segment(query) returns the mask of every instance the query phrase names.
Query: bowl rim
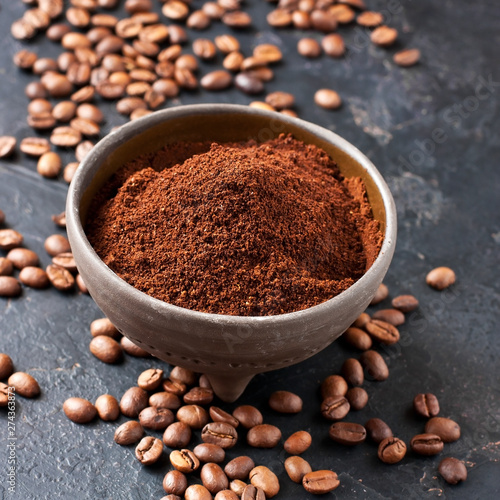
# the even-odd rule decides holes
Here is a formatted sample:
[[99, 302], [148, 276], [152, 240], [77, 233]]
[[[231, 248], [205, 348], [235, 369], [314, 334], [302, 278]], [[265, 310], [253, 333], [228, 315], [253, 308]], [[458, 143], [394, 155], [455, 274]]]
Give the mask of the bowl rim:
[[[397, 229], [397, 219], [395, 203], [389, 188], [381, 174], [368, 157], [352, 144], [331, 130], [302, 119], [252, 107], [235, 104], [206, 103], [200, 104], [183, 105], [158, 111], [127, 123], [111, 132], [99, 141], [82, 161], [69, 186], [66, 205], [66, 212], [68, 235], [72, 245], [80, 245], [99, 269], [108, 276], [118, 290], [131, 295], [139, 303], [152, 306], [155, 311], [169, 315], [173, 314], [180, 319], [214, 322], [230, 327], [239, 326], [250, 323], [257, 323], [263, 326], [270, 324], [276, 327], [276, 322], [305, 321], [312, 315], [327, 313], [329, 309], [345, 301], [349, 301], [353, 295], [358, 294], [370, 276], [387, 265], [386, 259], [391, 259], [395, 248]], [[194, 115], [210, 115], [219, 113], [252, 115], [280, 121], [303, 129], [336, 146], [362, 166], [373, 181], [381, 196], [386, 214], [384, 239], [379, 253], [369, 269], [352, 285], [338, 295], [319, 304], [298, 311], [266, 316], [246, 316], [208, 313], [189, 309], [165, 302], [141, 291], [121, 278], [105, 264], [95, 251], [88, 240], [81, 222], [79, 205], [85, 189], [86, 178], [90, 169], [99, 163], [100, 159], [135, 136], [166, 121]]]

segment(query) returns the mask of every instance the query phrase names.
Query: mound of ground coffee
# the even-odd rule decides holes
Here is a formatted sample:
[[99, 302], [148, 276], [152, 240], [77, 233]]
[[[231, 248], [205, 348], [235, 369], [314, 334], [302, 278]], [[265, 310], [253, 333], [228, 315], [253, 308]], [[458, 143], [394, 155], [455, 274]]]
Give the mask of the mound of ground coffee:
[[97, 253], [116, 274], [138, 289], [161, 300], [186, 308], [210, 313], [253, 316], [273, 315], [295, 311], [316, 305], [339, 294], [360, 278], [375, 260], [383, 239], [368, 203], [364, 185], [360, 178], [344, 178], [333, 160], [320, 148], [300, 142], [287, 134], [261, 144], [252, 141], [241, 143], [177, 143], [152, 154], [144, 155], [124, 165], [104, 187], [94, 201], [90, 211], [86, 232]]

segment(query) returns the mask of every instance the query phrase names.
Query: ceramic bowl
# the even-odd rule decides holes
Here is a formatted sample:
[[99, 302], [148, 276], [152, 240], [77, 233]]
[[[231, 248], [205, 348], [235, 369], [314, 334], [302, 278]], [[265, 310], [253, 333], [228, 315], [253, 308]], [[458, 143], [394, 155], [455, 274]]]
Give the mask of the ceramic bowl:
[[[255, 374], [281, 368], [298, 363], [314, 355], [329, 345], [342, 334], [371, 301], [391, 262], [396, 242], [396, 213], [393, 198], [382, 176], [368, 158], [352, 145], [331, 131], [296, 118], [239, 105], [202, 104], [177, 107], [157, 112], [129, 123], [111, 133], [97, 144], [80, 165], [69, 188], [66, 211], [68, 235], [78, 269], [93, 299], [120, 332], [142, 348], [166, 362], [207, 374], [216, 394], [225, 401], [235, 401]], [[384, 234], [383, 246], [374, 263], [358, 281], [341, 294], [325, 302], [301, 311], [265, 317], [249, 317], [211, 314], [186, 309], [160, 301], [136, 289], [120, 278], [99, 258], [86, 237], [84, 226], [90, 201], [107, 179], [126, 161], [143, 153], [156, 151], [170, 142], [212, 140], [220, 142], [241, 141], [251, 138], [263, 141], [273, 138], [282, 132], [291, 133], [298, 139], [321, 147], [336, 161], [345, 176], [361, 176], [366, 184], [370, 204]]]

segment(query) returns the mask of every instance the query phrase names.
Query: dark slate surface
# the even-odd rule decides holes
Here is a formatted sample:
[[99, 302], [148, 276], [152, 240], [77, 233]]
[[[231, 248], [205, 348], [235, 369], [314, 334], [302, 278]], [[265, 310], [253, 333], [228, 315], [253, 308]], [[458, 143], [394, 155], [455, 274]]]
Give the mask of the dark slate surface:
[[[422, 303], [401, 328], [402, 339], [399, 345], [381, 350], [392, 372], [385, 383], [365, 383], [371, 399], [367, 408], [348, 417], [361, 424], [374, 415], [386, 419], [396, 434], [406, 441], [423, 430], [424, 422], [415, 417], [410, 406], [415, 393], [433, 391], [441, 401], [442, 415], [456, 419], [462, 427], [462, 440], [446, 446], [440, 457], [424, 458], [409, 454], [402, 463], [389, 467], [378, 461], [374, 444], [347, 449], [328, 440], [328, 423], [318, 415], [318, 385], [324, 377], [339, 370], [344, 358], [358, 354], [337, 342], [312, 359], [290, 368], [255, 377], [240, 402], [257, 405], [264, 413], [266, 422], [281, 426], [284, 437], [301, 428], [311, 432], [315, 443], [304, 455], [315, 469], [330, 468], [338, 472], [342, 486], [328, 498], [348, 499], [429, 498], [468, 499], [500, 498], [500, 346], [498, 335], [500, 300], [499, 133], [500, 74], [497, 49], [500, 42], [500, 6], [493, 0], [443, 2], [398, 0], [367, 2], [372, 9], [383, 9], [391, 24], [400, 30], [401, 47], [419, 47], [423, 54], [421, 65], [407, 70], [393, 66], [389, 52], [369, 45], [362, 29], [344, 29], [350, 56], [339, 62], [324, 57], [310, 62], [296, 55], [295, 45], [301, 34], [293, 31], [275, 31], [266, 26], [264, 17], [271, 7], [265, 1], [247, 1], [256, 28], [241, 35], [245, 52], [259, 40], [280, 44], [286, 60], [276, 68], [276, 80], [267, 84], [267, 90], [293, 91], [301, 117], [336, 131], [364, 151], [380, 169], [393, 191], [399, 214], [399, 240], [394, 260], [386, 280], [392, 296], [412, 292]], [[160, 499], [162, 478], [168, 469], [168, 455], [157, 465], [143, 468], [134, 457], [134, 447], [122, 448], [112, 442], [116, 424], [97, 421], [84, 427], [72, 423], [62, 414], [62, 401], [73, 395], [93, 400], [106, 391], [118, 397], [135, 382], [139, 372], [152, 365], [170, 369], [162, 363], [128, 358], [119, 366], [103, 365], [88, 352], [89, 323], [102, 315], [89, 297], [26, 289], [18, 300], [0, 299], [0, 351], [10, 353], [17, 368], [35, 375], [43, 391], [37, 400], [16, 399], [16, 494], [7, 492], [7, 415], [0, 411], [0, 499], [74, 498], [79, 499]], [[44, 266], [50, 261], [43, 250], [44, 238], [56, 231], [49, 216], [64, 209], [66, 183], [39, 178], [34, 161], [19, 153], [0, 164], [0, 207], [7, 213], [7, 226], [23, 232], [27, 247], [39, 252]], [[23, 88], [33, 77], [16, 69], [11, 62], [13, 53], [27, 45], [40, 54], [58, 55], [59, 47], [40, 36], [28, 44], [15, 41], [8, 35], [10, 23], [25, 11], [21, 2], [2, 2], [0, 28], [4, 38], [0, 55], [0, 132], [21, 138], [33, 134], [25, 122], [26, 103]], [[241, 447], [239, 453], [249, 453], [257, 463], [269, 465], [280, 477], [282, 490], [277, 498], [308, 498], [301, 487], [290, 482], [282, 468], [286, 454], [281, 450], [254, 450]], [[266, 398], [275, 389], [291, 389], [304, 398], [305, 410], [297, 416], [279, 416], [266, 409]], [[454, 456], [466, 461], [470, 477], [466, 483], [452, 488], [435, 473], [443, 456]], [[438, 293], [425, 285], [425, 274], [437, 265], [448, 265], [456, 270], [459, 282], [446, 292]], [[235, 90], [225, 93], [185, 93], [170, 105], [200, 102], [249, 103], [251, 99]], [[314, 90], [323, 86], [338, 89], [345, 103], [338, 113], [317, 109], [312, 100]], [[110, 107], [105, 131], [126, 121]], [[219, 24], [200, 36], [212, 36], [224, 30]], [[203, 64], [203, 72], [213, 65]]]

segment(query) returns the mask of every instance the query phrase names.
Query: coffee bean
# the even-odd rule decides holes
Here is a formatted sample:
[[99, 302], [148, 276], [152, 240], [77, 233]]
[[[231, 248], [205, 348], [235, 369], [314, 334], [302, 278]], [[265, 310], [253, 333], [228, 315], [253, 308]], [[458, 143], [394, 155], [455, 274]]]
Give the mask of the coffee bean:
[[0, 158], [4, 158], [10, 156], [14, 153], [17, 142], [16, 138], [12, 136], [0, 136]]
[[429, 393], [423, 394], [424, 393], [416, 395], [413, 401], [413, 405], [416, 412], [420, 415], [427, 418], [434, 417], [438, 415], [440, 410], [438, 398], [433, 394]]
[[37, 254], [33, 251], [28, 249], [22, 248], [14, 248], [7, 253], [7, 259], [13, 264], [16, 269], [22, 269], [28, 266], [37, 266], [39, 262], [39, 258]]
[[346, 380], [342, 376], [338, 375], [330, 375], [322, 382], [321, 387], [321, 396], [323, 400], [324, 400], [330, 397], [339, 396], [343, 396], [347, 393], [348, 387]]
[[57, 255], [52, 258], [52, 262], [53, 264], [64, 268], [72, 273], [76, 273], [77, 269], [75, 261], [72, 252], [65, 252]]
[[37, 31], [36, 28], [24, 19], [20, 19], [15, 21], [11, 25], [11, 34], [15, 39], [22, 40], [27, 40], [33, 38], [36, 34]]
[[39, 115], [43, 113], [52, 111], [52, 104], [46, 99], [37, 98], [32, 100], [27, 106], [27, 110], [30, 115]]
[[62, 101], [56, 105], [52, 111], [52, 114], [54, 118], [61, 122], [69, 122], [75, 115], [77, 107], [75, 103], [70, 101]]
[[124, 352], [125, 352], [129, 355], [136, 357], [149, 357], [152, 355], [140, 347], [136, 345], [136, 344], [126, 337], [122, 337], [120, 340], [120, 343]]
[[137, 385], [143, 389], [148, 391], [152, 391], [158, 388], [161, 384], [163, 376], [163, 370], [159, 369], [152, 368], [146, 370], [139, 375]]
[[362, 409], [367, 405], [369, 397], [365, 389], [358, 387], [353, 387], [348, 390], [346, 397], [350, 405], [351, 410], [358, 411]]
[[120, 335], [117, 329], [111, 322], [108, 318], [99, 318], [91, 322], [90, 328], [90, 332], [93, 338], [102, 335], [110, 337], [117, 339]]
[[13, 362], [9, 355], [8, 355], [4, 353], [0, 353], [0, 379], [2, 380], [6, 379], [11, 376], [14, 371], [14, 367]]
[[325, 109], [333, 110], [337, 109], [342, 105], [342, 101], [339, 95], [336, 91], [329, 89], [321, 89], [315, 92], [314, 99], [315, 103], [319, 106]]
[[360, 424], [348, 422], [337, 422], [332, 424], [329, 431], [330, 438], [336, 442], [345, 445], [356, 445], [365, 441], [366, 437], [366, 429]]
[[281, 61], [283, 56], [281, 51], [277, 45], [266, 43], [262, 44], [259, 44], [253, 48], [253, 56], [257, 58], [266, 63], [275, 63]]
[[341, 368], [341, 372], [347, 383], [353, 386], [359, 386], [363, 384], [364, 380], [364, 375], [363, 368], [358, 360], [351, 358], [347, 358], [344, 362]]
[[254, 76], [249, 75], [248, 73], [243, 72], [236, 75], [234, 82], [237, 88], [244, 92], [244, 93], [252, 95], [261, 93], [264, 89], [264, 86], [261, 80]]
[[116, 398], [108, 394], [104, 394], [98, 397], [94, 405], [97, 411], [97, 413], [100, 419], [106, 421], [112, 421], [117, 420], [120, 415], [120, 411], [119, 404]]
[[168, 392], [170, 392], [178, 396], [181, 396], [187, 392], [187, 388], [186, 384], [183, 383], [178, 381], [172, 380], [169, 378], [165, 380], [164, 380], [162, 386], [163, 384], [163, 389]]
[[0, 208], [0, 224], [3, 224], [5, 221], [5, 215], [4, 210], [3, 212]]
[[226, 489], [220, 491], [215, 495], [214, 500], [239, 500], [238, 494], [237, 496], [233, 491]]
[[102, 335], [93, 338], [89, 346], [90, 352], [102, 362], [112, 364], [121, 361], [122, 357], [122, 349], [120, 345], [117, 341], [110, 337]]
[[385, 47], [387, 47], [393, 44], [396, 40], [398, 36], [398, 33], [396, 29], [387, 26], [383, 25], [378, 27], [371, 33], [370, 38], [373, 44]]
[[189, 13], [189, 9], [187, 5], [183, 2], [179, 0], [169, 0], [162, 6], [162, 11], [163, 15], [169, 19], [174, 20], [181, 20], [186, 18]]
[[305, 474], [302, 480], [302, 485], [307, 492], [314, 494], [325, 494], [336, 489], [340, 484], [337, 474], [335, 472], [328, 470], [319, 470]]
[[349, 413], [350, 407], [348, 400], [343, 396], [331, 396], [324, 399], [321, 405], [321, 412], [323, 416], [329, 420], [341, 420]]
[[161, 440], [157, 438], [150, 436], [145, 436], [139, 443], [136, 448], [135, 453], [137, 459], [144, 465], [150, 465], [158, 461], [162, 455], [163, 449], [163, 444]]
[[290, 108], [294, 106], [295, 100], [294, 96], [289, 93], [278, 91], [270, 93], [266, 97], [266, 103], [267, 103], [277, 110], [280, 110], [286, 108]]
[[[141, 411], [148, 406], [148, 396], [147, 392], [142, 389], [138, 387], [131, 387], [124, 393], [121, 399], [119, 404], [122, 414], [130, 418], [137, 418]], [[100, 336], [93, 339], [109, 339], [109, 337]]]
[[48, 287], [50, 283], [47, 273], [42, 269], [38, 267], [28, 266], [22, 269], [19, 275], [19, 281], [26, 286], [37, 289], [42, 289]]
[[150, 396], [149, 401], [150, 406], [161, 408], [167, 408], [171, 410], [176, 410], [181, 407], [181, 402], [178, 396], [171, 393], [165, 392], [159, 392]]
[[164, 408], [151, 407], [147, 407], [141, 411], [139, 415], [139, 420], [142, 426], [149, 429], [160, 431], [164, 431], [174, 420], [174, 416], [171, 410]]
[[258, 409], [253, 406], [249, 405], [243, 405], [238, 407], [234, 410], [232, 414], [239, 422], [244, 428], [249, 429], [255, 426], [263, 423], [263, 417], [261, 413]]
[[414, 65], [418, 63], [420, 59], [421, 55], [420, 50], [416, 49], [406, 49], [393, 54], [393, 61], [398, 65], [404, 67], [409, 67]]
[[164, 496], [159, 500], [182, 500], [181, 496], [170, 494], [168, 495]]
[[41, 130], [51, 129], [55, 126], [56, 122], [55, 118], [51, 114], [50, 112], [43, 112], [37, 115], [28, 115], [27, 120], [28, 125], [34, 129]]
[[373, 313], [372, 318], [377, 320], [381, 320], [392, 325], [396, 327], [404, 324], [405, 320], [405, 316], [400, 310], [396, 309], [382, 309]]
[[155, 92], [159, 93], [168, 98], [176, 97], [179, 92], [179, 87], [173, 79], [167, 78], [162, 78], [153, 83], [152, 88]]
[[93, 420], [97, 414], [97, 411], [94, 405], [89, 401], [85, 399], [77, 397], [73, 397], [66, 400], [63, 405], [63, 410], [66, 416], [72, 421], [76, 423], [83, 424], [87, 423]]
[[59, 234], [54, 234], [45, 239], [44, 246], [46, 251], [49, 255], [53, 257], [59, 254], [72, 251], [71, 250], [69, 242], [67, 238]]
[[224, 58], [223, 63], [223, 67], [228, 70], [235, 72], [239, 71], [244, 59], [244, 55], [239, 52], [235, 51], [230, 53]]
[[212, 496], [210, 492], [202, 485], [198, 484], [190, 485], [186, 490], [184, 497], [185, 500], [212, 500]]
[[360, 357], [360, 361], [366, 372], [371, 378], [377, 381], [382, 381], [387, 379], [389, 375], [389, 370], [385, 361], [381, 355], [377, 351], [369, 350], [362, 353]]
[[379, 443], [378, 452], [378, 456], [381, 461], [388, 464], [393, 464], [401, 461], [404, 457], [406, 453], [406, 446], [404, 442], [400, 439], [396, 437], [388, 437]]
[[343, 333], [342, 337], [348, 344], [357, 349], [365, 351], [370, 349], [373, 343], [371, 337], [364, 331], [359, 328], [355, 327], [350, 327]]
[[253, 101], [249, 104], [249, 108], [250, 107], [261, 109], [268, 111], [276, 111], [273, 107], [266, 103], [261, 101]]
[[280, 489], [279, 481], [276, 475], [268, 468], [264, 466], [258, 466], [250, 471], [249, 476], [251, 484], [255, 487], [263, 490], [267, 498], [271, 498], [277, 495]]
[[201, 86], [207, 90], [216, 91], [225, 89], [231, 86], [233, 78], [231, 74], [224, 70], [216, 70], [206, 74], [206, 75], [201, 78], [200, 82]]
[[198, 469], [200, 465], [200, 463], [198, 459], [191, 450], [185, 449], [180, 450], [175, 450], [170, 453], [170, 461], [173, 467], [181, 472], [186, 473], [190, 473]]
[[389, 290], [387, 286], [385, 284], [381, 283], [377, 289], [377, 290], [373, 298], [370, 303], [370, 305], [375, 305], [381, 302], [386, 299], [389, 295]]
[[20, 68], [26, 70], [31, 69], [33, 65], [36, 61], [38, 57], [37, 54], [26, 49], [22, 49], [14, 54], [13, 59], [14, 64]]
[[185, 423], [194, 429], [200, 429], [204, 427], [207, 423], [209, 419], [208, 413], [205, 409], [198, 405], [192, 404], [183, 406], [178, 410], [176, 415], [178, 420]]
[[206, 463], [202, 468], [200, 472], [200, 477], [204, 486], [210, 493], [215, 494], [222, 490], [227, 489], [229, 485], [229, 481], [221, 467], [215, 463]]
[[301, 398], [297, 395], [291, 392], [287, 391], [276, 391], [269, 397], [269, 406], [275, 411], [282, 413], [286, 413], [290, 414], [299, 413], [302, 409], [303, 403]]
[[297, 456], [291, 456], [286, 459], [284, 464], [286, 472], [292, 481], [296, 483], [301, 483], [304, 476], [312, 471], [310, 464], [306, 460], [301, 457]]
[[428, 456], [439, 454], [443, 449], [444, 444], [440, 437], [434, 434], [424, 433], [425, 434], [420, 434], [413, 437], [410, 442], [410, 446], [413, 451], [418, 454]]
[[61, 126], [55, 128], [52, 133], [50, 137], [50, 142], [54, 145], [61, 147], [75, 147], [82, 139], [81, 132], [72, 128], [68, 126]]
[[24, 153], [28, 155], [38, 157], [45, 153], [50, 151], [50, 145], [47, 139], [35, 137], [27, 137], [22, 140], [20, 144], [20, 150]]
[[[223, 422], [233, 426], [234, 428], [238, 428], [239, 422], [237, 419], [227, 412], [218, 407], [212, 406], [209, 410], [210, 416], [214, 422]], [[200, 382], [201, 384], [201, 377]]]
[[236, 10], [234, 11], [225, 13], [222, 18], [222, 22], [226, 25], [237, 29], [250, 27], [252, 20], [249, 14], [245, 12]]
[[225, 453], [224, 449], [217, 445], [209, 443], [202, 443], [193, 448], [193, 452], [201, 462], [207, 463], [211, 462], [216, 463], [220, 463], [224, 461], [225, 457]]
[[199, 30], [203, 30], [209, 27], [211, 23], [210, 17], [202, 10], [197, 10], [192, 12], [189, 16], [186, 21], [186, 26], [189, 28]]
[[167, 473], [164, 477], [163, 482], [163, 487], [166, 493], [180, 496], [184, 495], [186, 489], [188, 484], [186, 476], [181, 472], [177, 470], [172, 470]]
[[[232, 491], [237, 494], [237, 496], [243, 499], [243, 495], [245, 491], [245, 489], [249, 486], [254, 490], [254, 497], [255, 495], [255, 489], [256, 488], [251, 485], [248, 485], [244, 482], [240, 480], [236, 479], [232, 481], [231, 481], [229, 486], [231, 491]], [[262, 500], [265, 500], [265, 494], [264, 497]]]
[[83, 141], [77, 145], [75, 152], [75, 156], [78, 162], [82, 162], [84, 159], [90, 152], [93, 149], [94, 145], [91, 141]]
[[115, 432], [114, 437], [115, 442], [120, 445], [125, 446], [133, 444], [139, 441], [142, 437], [144, 433], [144, 430], [142, 426], [139, 422], [131, 420], [126, 422], [118, 427]]
[[63, 171], [63, 179], [69, 184], [72, 180], [79, 166], [79, 162], [69, 162], [65, 167]]
[[234, 480], [234, 479], [245, 480], [247, 479], [251, 470], [255, 468], [255, 463], [250, 457], [246, 456], [240, 456], [233, 459], [225, 465], [224, 471], [228, 478]]
[[312, 438], [310, 434], [306, 431], [297, 431], [287, 438], [284, 444], [284, 448], [286, 452], [295, 455], [299, 455], [307, 450], [310, 446], [312, 442]]
[[438, 435], [444, 443], [448, 443], [453, 442], [459, 439], [461, 434], [461, 430], [459, 425], [451, 419], [442, 417], [432, 417], [426, 424], [425, 428], [425, 432]]
[[390, 345], [394, 344], [398, 342], [400, 338], [400, 334], [397, 328], [391, 324], [381, 320], [373, 319], [365, 325], [365, 329], [370, 335], [373, 338], [382, 344], [386, 345]]
[[96, 91], [102, 98], [113, 100], [122, 97], [125, 91], [125, 86], [121, 84], [115, 83], [106, 80], [101, 82], [97, 83], [96, 87]]
[[264, 60], [253, 56], [245, 58], [242, 62], [240, 70], [243, 71], [247, 71], [261, 67], [263, 67], [268, 63]]
[[367, 11], [360, 13], [356, 19], [356, 23], [364, 27], [373, 28], [378, 26], [382, 24], [383, 20], [383, 16], [381, 13], [372, 11]]
[[292, 24], [292, 16], [290, 12], [284, 9], [279, 8], [272, 11], [268, 14], [266, 18], [269, 25], [273, 27], [280, 28], [286, 27]]
[[89, 292], [80, 274], [77, 274], [75, 278], [75, 281], [79, 291], [82, 293], [87, 294], [89, 294]]
[[8, 406], [9, 400], [10, 399], [11, 400], [15, 397], [13, 392], [10, 387], [6, 384], [2, 382], [0, 382], [0, 407], [4, 407]]
[[212, 422], [205, 425], [202, 430], [201, 437], [203, 442], [215, 444], [224, 449], [232, 448], [237, 443], [238, 435], [234, 427], [223, 422]]
[[16, 297], [20, 295], [22, 291], [21, 286], [19, 282], [16, 278], [9, 276], [0, 276], [0, 297]]
[[305, 57], [310, 58], [316, 58], [320, 56], [322, 51], [321, 46], [318, 41], [313, 38], [301, 38], [297, 44], [297, 50], [299, 54]]
[[215, 44], [218, 49], [224, 54], [228, 54], [232, 52], [240, 50], [240, 44], [237, 38], [233, 36], [228, 34], [223, 34], [225, 35], [220, 35], [215, 37]]
[[437, 267], [428, 273], [426, 277], [426, 283], [433, 288], [439, 291], [445, 289], [454, 284], [456, 280], [456, 276], [454, 271], [447, 267]]
[[266, 499], [266, 495], [264, 491], [262, 489], [250, 484], [251, 485], [245, 485], [245, 487], [242, 492], [241, 497], [242, 500], [264, 500]]
[[385, 422], [378, 418], [372, 418], [366, 422], [365, 427], [367, 433], [371, 440], [378, 444], [385, 439], [394, 436], [390, 428]]
[[279, 428], [273, 425], [267, 424], [261, 424], [253, 427], [248, 431], [247, 436], [247, 443], [251, 446], [259, 448], [272, 448], [276, 446], [279, 442], [281, 438], [281, 432]]
[[41, 78], [41, 83], [46, 89], [50, 96], [56, 98], [61, 98], [69, 96], [73, 92], [74, 88], [72, 83], [69, 80], [67, 76], [53, 72], [46, 72]]
[[401, 295], [396, 297], [392, 301], [392, 306], [396, 309], [404, 313], [408, 313], [414, 310], [418, 307], [419, 303], [417, 299], [412, 295]]
[[186, 424], [182, 422], [175, 422], [167, 427], [163, 435], [163, 441], [165, 445], [171, 448], [182, 448], [186, 446], [191, 439], [192, 432], [190, 427]]
[[30, 82], [25, 88], [25, 92], [26, 96], [30, 99], [39, 98], [44, 98], [48, 97], [48, 93], [44, 86], [43, 86], [41, 82], [40, 82], [34, 81], [36, 82]]
[[12, 262], [8, 259], [4, 257], [0, 257], [0, 276], [8, 276], [12, 275], [14, 268]]
[[37, 165], [37, 170], [40, 175], [47, 178], [54, 178], [58, 176], [61, 171], [62, 161], [60, 157], [57, 153], [53, 152], [47, 152], [42, 155], [39, 159]]
[[457, 484], [461, 481], [465, 481], [467, 478], [467, 469], [464, 462], [452, 457], [449, 457], [442, 460], [439, 465], [438, 470], [441, 475], [445, 480], [448, 483], [453, 485]]

